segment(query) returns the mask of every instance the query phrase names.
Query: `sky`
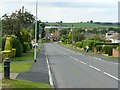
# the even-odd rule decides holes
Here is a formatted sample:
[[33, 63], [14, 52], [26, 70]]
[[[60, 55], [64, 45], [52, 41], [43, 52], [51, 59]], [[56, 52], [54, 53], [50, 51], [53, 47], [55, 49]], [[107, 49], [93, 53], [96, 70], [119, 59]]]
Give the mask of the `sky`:
[[[37, 14], [38, 19], [44, 22], [61, 22], [59, 21], [68, 22], [86, 22], [92, 20], [95, 22], [118, 22], [118, 4], [119, 0], [38, 0], [38, 16]], [[9, 14], [13, 12], [15, 12], [15, 10], [18, 10], [22, 8], [23, 5], [27, 11], [34, 15], [37, 15], [35, 14], [36, 6], [36, 0], [0, 0], [0, 16], [4, 15], [5, 14]]]

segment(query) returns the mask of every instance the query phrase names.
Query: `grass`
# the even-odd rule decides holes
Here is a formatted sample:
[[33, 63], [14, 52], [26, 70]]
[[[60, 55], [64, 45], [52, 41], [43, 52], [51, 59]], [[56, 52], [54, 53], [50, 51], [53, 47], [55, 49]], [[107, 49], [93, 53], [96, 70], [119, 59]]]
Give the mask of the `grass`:
[[118, 58], [120, 57], [110, 56], [104, 56], [108, 58], [114, 58], [112, 59]]
[[[10, 71], [11, 73], [15, 73], [28, 72], [32, 66], [33, 62], [14, 62], [16, 63], [11, 63], [10, 66]], [[3, 72], [4, 70], [3, 64], [0, 64], [1, 70], [0, 68], [0, 72]]]
[[14, 73], [27, 72], [29, 71], [32, 66], [33, 62], [18, 62], [16, 63], [11, 63], [10, 68], [11, 66], [10, 71], [10, 72]]
[[58, 23], [50, 22], [52, 23], [48, 23], [48, 25], [54, 25], [61, 26], [59, 25], [70, 27], [73, 25], [75, 28], [92, 28], [105, 27], [116, 27], [118, 26], [113, 26], [103, 25], [91, 23]]
[[11, 58], [11, 61], [22, 61], [29, 60], [33, 60], [33, 49], [29, 51], [26, 53], [22, 53], [24, 54], [20, 57], [17, 57]]
[[70, 44], [58, 43], [61, 45], [71, 50], [78, 52], [86, 52], [84, 50], [76, 49], [78, 48], [73, 48], [71, 44]]
[[[26, 80], [15, 80], [15, 79], [2, 79], [2, 83], [3, 85], [2, 86], [3, 88], [14, 88], [14, 89], [11, 90], [17, 90], [20, 89], [21, 90], [20, 88], [22, 88], [22, 90], [25, 90], [27, 89], [30, 90], [33, 89], [33, 90], [37, 90], [37, 88], [48, 88], [49, 90], [53, 90], [50, 88], [50, 85], [47, 84], [44, 84], [44, 83], [39, 83], [39, 82], [31, 82], [31, 81], [26, 81]], [[15, 88], [17, 88], [15, 89]], [[30, 89], [31, 88], [31, 89]]]

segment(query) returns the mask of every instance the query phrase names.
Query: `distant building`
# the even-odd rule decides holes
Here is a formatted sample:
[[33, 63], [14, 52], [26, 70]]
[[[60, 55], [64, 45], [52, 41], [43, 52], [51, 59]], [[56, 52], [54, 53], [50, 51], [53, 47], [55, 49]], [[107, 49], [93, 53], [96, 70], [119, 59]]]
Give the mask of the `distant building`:
[[116, 33], [113, 31], [108, 31], [110, 32], [106, 33], [105, 39], [107, 40], [111, 40], [111, 43], [120, 43], [120, 33]]

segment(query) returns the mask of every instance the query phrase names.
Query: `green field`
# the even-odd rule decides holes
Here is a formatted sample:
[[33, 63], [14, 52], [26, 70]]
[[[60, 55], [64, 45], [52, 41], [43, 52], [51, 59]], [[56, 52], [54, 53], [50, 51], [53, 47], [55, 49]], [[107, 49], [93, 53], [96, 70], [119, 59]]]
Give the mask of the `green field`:
[[103, 25], [91, 23], [56, 23], [52, 22], [54, 23], [50, 22], [52, 23], [47, 23], [47, 25], [54, 26], [60, 26], [71, 27], [72, 25], [76, 28], [92, 28], [105, 27], [116, 27], [118, 26], [113, 26]]

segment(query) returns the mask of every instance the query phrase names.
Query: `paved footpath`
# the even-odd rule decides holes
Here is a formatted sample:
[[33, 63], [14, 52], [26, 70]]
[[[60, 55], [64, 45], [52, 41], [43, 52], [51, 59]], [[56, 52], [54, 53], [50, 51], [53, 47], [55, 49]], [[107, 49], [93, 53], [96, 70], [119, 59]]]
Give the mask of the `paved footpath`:
[[17, 79], [27, 80], [35, 82], [40, 82], [44, 83], [49, 84], [49, 80], [48, 69], [47, 62], [46, 61], [45, 50], [44, 46], [41, 46], [41, 50], [38, 52], [37, 61], [38, 62], [34, 63], [30, 71], [28, 72], [23, 73], [19, 73], [19, 76], [18, 74]]

